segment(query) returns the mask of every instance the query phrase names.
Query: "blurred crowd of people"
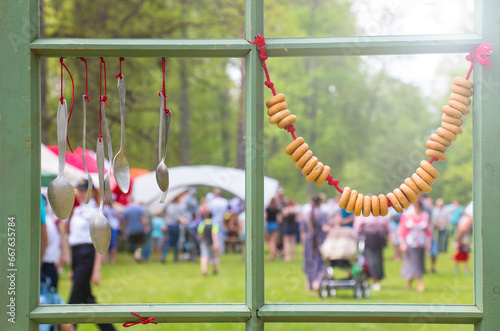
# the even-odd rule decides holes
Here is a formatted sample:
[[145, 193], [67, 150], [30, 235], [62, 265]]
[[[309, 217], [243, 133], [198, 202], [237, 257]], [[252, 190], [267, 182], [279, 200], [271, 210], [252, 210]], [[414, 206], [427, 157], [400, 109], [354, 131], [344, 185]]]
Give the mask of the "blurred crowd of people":
[[[218, 188], [198, 199], [196, 188], [191, 188], [184, 194], [174, 198], [164, 210], [151, 213], [145, 205], [131, 200], [126, 206], [106, 204], [103, 211], [112, 229], [111, 243], [107, 254], [103, 257], [94, 250], [89, 232], [90, 220], [98, 211], [99, 191], [94, 187], [90, 201], [86, 202], [88, 182], [83, 179], [76, 187], [76, 203], [68, 220], [58, 220], [42, 195], [42, 281], [46, 281], [57, 291], [59, 270], [68, 263], [72, 270], [70, 275], [73, 285], [68, 304], [97, 303], [91, 291], [91, 284], [100, 284], [100, 267], [103, 262], [116, 263], [118, 249], [127, 249], [134, 264], [155, 260], [166, 264], [172, 249], [172, 261], [200, 261], [200, 273], [207, 277], [209, 265], [212, 274], [217, 275], [220, 255], [228, 251], [245, 253], [245, 203], [237, 197], [226, 199]], [[470, 238], [472, 230], [472, 202], [464, 209], [456, 200], [446, 206], [441, 198], [434, 202], [430, 197], [422, 196], [403, 213], [397, 213], [391, 207], [387, 216], [354, 216], [338, 206], [339, 197], [328, 200], [325, 195], [314, 196], [307, 204], [300, 205], [292, 198], [286, 198], [281, 187], [264, 210], [265, 240], [271, 261], [278, 259], [288, 262], [296, 259], [297, 243], [302, 243], [303, 265], [308, 290], [317, 290], [321, 281], [325, 276], [328, 260], [325, 256], [325, 242], [335, 230], [350, 231], [363, 240], [363, 254], [372, 280], [371, 289], [377, 291], [381, 289], [379, 281], [384, 278], [384, 263], [383, 252], [389, 242], [394, 246], [394, 260], [402, 260], [401, 276], [407, 281], [407, 289], [411, 289], [414, 280], [417, 284], [417, 291], [425, 291], [422, 278], [425, 272], [435, 273], [439, 266], [438, 254], [448, 252], [450, 238], [453, 238], [455, 273], [459, 272], [460, 264], [463, 264], [464, 272], [469, 275], [468, 257], [471, 249]], [[101, 330], [115, 330], [111, 324], [99, 325]], [[336, 237], [336, 250], [348, 250], [341, 247], [341, 241]], [[430, 255], [430, 267], [426, 267], [426, 255]]]

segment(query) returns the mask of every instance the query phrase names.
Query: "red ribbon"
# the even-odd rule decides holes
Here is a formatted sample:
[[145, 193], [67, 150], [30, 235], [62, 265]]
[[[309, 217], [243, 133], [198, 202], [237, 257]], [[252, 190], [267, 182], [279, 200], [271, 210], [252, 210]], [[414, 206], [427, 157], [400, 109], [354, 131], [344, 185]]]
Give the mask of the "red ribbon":
[[[72, 84], [72, 102], [69, 115], [67, 120], [67, 124], [69, 127], [69, 122], [72, 115], [72, 111], [74, 106], [74, 82], [71, 74], [69, 70], [63, 62], [63, 57], [60, 57], [61, 69], [61, 96], [60, 101], [62, 105], [64, 99], [63, 94], [63, 68], [66, 70], [70, 77]], [[69, 139], [68, 133], [67, 131], [66, 141], [67, 139], [68, 148], [69, 148], [71, 152], [73, 152]]]
[[466, 60], [470, 61], [471, 65], [467, 74], [466, 79], [468, 80], [471, 74], [473, 68], [476, 60], [482, 67], [484, 67], [488, 69], [492, 69], [491, 64], [489, 57], [492, 53], [491, 47], [492, 49], [493, 43], [486, 42], [481, 44], [475, 49], [466, 56]]
[[123, 79], [122, 70], [122, 66], [121, 68], [122, 63], [125, 59], [122, 57], [120, 57], [119, 60], [119, 73], [114, 76], [114, 78], [116, 78], [120, 77], [120, 79]]
[[128, 322], [123, 324], [123, 327], [130, 327], [139, 324], [157, 324], [157, 323], [152, 321], [154, 321], [154, 318], [152, 317], [146, 319], [133, 312], [130, 313], [140, 318], [141, 320], [142, 321], [132, 322]]
[[167, 97], [165, 89], [165, 79], [166, 61], [164, 57], [162, 59], [162, 89], [159, 93], [160, 98], [163, 94], [164, 102], [164, 109], [165, 113], [171, 115], [171, 114], [170, 110], [166, 107], [166, 101]]
[[269, 73], [266, 65], [265, 62], [268, 58], [268, 57], [265, 53], [266, 45], [264, 36], [258, 35], [257, 35], [252, 43], [256, 44], [259, 49], [260, 53], [260, 57], [262, 62], [262, 64], [266, 77], [265, 85], [272, 91], [274, 97], [276, 94], [276, 92], [274, 88], [274, 84], [270, 79]]
[[87, 60], [85, 58], [81, 57], [79, 59], [85, 63], [85, 68], [86, 72], [85, 77], [86, 83], [85, 94], [85, 98], [89, 103], [90, 101], [88, 94], [88, 77], [87, 64]]

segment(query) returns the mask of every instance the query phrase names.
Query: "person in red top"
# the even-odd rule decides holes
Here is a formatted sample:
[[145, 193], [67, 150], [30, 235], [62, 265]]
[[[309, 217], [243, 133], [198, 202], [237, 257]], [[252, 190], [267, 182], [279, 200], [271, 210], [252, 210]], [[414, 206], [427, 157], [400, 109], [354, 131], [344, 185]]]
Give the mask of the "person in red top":
[[425, 252], [430, 249], [430, 245], [432, 238], [432, 233], [430, 223], [430, 214], [423, 209], [423, 203], [420, 198], [413, 206], [402, 214], [398, 230], [398, 233], [402, 241], [401, 248], [405, 255], [401, 272], [401, 276], [408, 281], [407, 288], [409, 291], [415, 278], [417, 282], [417, 290], [422, 293], [425, 289], [422, 279], [424, 271]]

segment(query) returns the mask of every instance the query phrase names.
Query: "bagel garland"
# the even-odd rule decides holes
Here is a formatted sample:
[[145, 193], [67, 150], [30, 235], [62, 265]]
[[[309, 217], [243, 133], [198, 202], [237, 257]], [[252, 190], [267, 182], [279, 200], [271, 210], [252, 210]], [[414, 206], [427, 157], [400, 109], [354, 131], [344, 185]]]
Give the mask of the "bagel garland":
[[[385, 216], [388, 212], [388, 207], [392, 206], [397, 212], [401, 212], [418, 199], [418, 195], [422, 192], [428, 193], [432, 190], [431, 186], [440, 174], [429, 161], [422, 160], [420, 165], [410, 177], [405, 179], [399, 187], [385, 195], [364, 195], [348, 187], [344, 188], [338, 205], [348, 212], [353, 212], [355, 216], [364, 215]], [[452, 92], [448, 104], [444, 106], [441, 126], [430, 137], [426, 144], [427, 149], [425, 154], [435, 160], [443, 161], [447, 158], [445, 153], [457, 136], [463, 133], [461, 126], [463, 122], [462, 117], [469, 114], [470, 97], [472, 93], [472, 83], [463, 78], [458, 77], [453, 80]], [[296, 137], [285, 149], [285, 153], [291, 156], [292, 161], [296, 162], [296, 167], [301, 170], [307, 181], [322, 185], [330, 175], [330, 167], [320, 162], [310, 149], [303, 137]], [[296, 122], [296, 116], [291, 114], [283, 94], [277, 94], [266, 103], [271, 124], [275, 124], [281, 128], [285, 128]]]
[[364, 215], [385, 216], [388, 212], [388, 207], [392, 207], [399, 212], [418, 200], [418, 196], [422, 191], [426, 193], [430, 192], [435, 179], [439, 178], [439, 173], [432, 164], [435, 161], [446, 161], [446, 150], [451, 144], [463, 131], [461, 127], [463, 123], [462, 117], [469, 115], [470, 109], [473, 84], [468, 80], [476, 62], [482, 66], [491, 69], [492, 64], [488, 58], [492, 53], [493, 43], [483, 42], [466, 56], [466, 60], [471, 62], [466, 78], [454, 77], [448, 104], [442, 107], [443, 114], [441, 126], [432, 134], [426, 144], [427, 149], [425, 154], [431, 157], [430, 161], [422, 160], [417, 170], [392, 192], [376, 196], [364, 195], [346, 186], [343, 190], [338, 186], [339, 181], [329, 174], [330, 168], [317, 160], [312, 153], [302, 137], [296, 138], [294, 124], [296, 120], [295, 116], [288, 112], [288, 107], [283, 94], [277, 94], [265, 63], [268, 57], [265, 53], [266, 49], [265, 36], [257, 35], [252, 43], [257, 45], [266, 79], [265, 84], [272, 92], [274, 96], [266, 103], [269, 117], [281, 112], [285, 111], [271, 121], [279, 127], [290, 132], [294, 140], [285, 150], [288, 155], [292, 155], [298, 148], [305, 144], [293, 157], [297, 167], [301, 169], [307, 180], [312, 181], [319, 185], [327, 181], [329, 185], [334, 186], [341, 194], [338, 206], [349, 213], [354, 211], [355, 215]]

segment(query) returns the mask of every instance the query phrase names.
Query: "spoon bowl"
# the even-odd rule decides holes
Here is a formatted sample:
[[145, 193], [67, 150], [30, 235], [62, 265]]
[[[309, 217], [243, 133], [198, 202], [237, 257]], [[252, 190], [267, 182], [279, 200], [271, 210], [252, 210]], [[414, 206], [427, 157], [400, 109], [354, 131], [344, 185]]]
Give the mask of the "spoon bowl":
[[98, 252], [103, 255], [108, 251], [110, 243], [111, 237], [111, 228], [109, 222], [100, 209], [92, 218], [90, 222], [90, 235], [94, 246], [97, 251]]
[[124, 193], [128, 193], [130, 186], [130, 170], [128, 162], [121, 149], [115, 156], [113, 163], [113, 171], [116, 182], [120, 189]]
[[158, 164], [156, 171], [156, 177], [157, 183], [161, 191], [165, 192], [168, 189], [169, 185], [169, 175], [168, 168], [165, 164], [163, 160]]
[[64, 219], [68, 218], [72, 210], [75, 198], [75, 194], [73, 186], [64, 178], [58, 176], [50, 183], [48, 187], [47, 194], [50, 205], [54, 212], [56, 216], [60, 219]]

